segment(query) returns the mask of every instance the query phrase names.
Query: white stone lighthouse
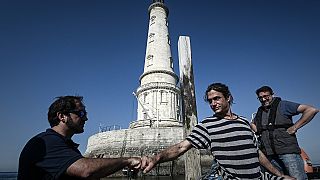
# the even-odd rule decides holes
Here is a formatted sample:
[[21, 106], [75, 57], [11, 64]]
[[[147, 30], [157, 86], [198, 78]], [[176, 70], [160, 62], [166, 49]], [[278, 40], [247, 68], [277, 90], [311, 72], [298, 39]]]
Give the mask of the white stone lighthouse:
[[[149, 7], [149, 28], [148, 30], [144, 69], [140, 79], [140, 85], [134, 93], [138, 101], [137, 116], [137, 120], [131, 122], [128, 129], [120, 129], [116, 130], [102, 131], [89, 137], [87, 148], [85, 154], [86, 157], [108, 157], [112, 158], [121, 157], [127, 157], [149, 155], [153, 155], [170, 146], [179, 143], [185, 138], [182, 124], [180, 120], [180, 90], [177, 85], [178, 81], [178, 77], [173, 70], [173, 59], [171, 55], [169, 34], [168, 29], [168, 9], [162, 0], [154, 0]], [[167, 175], [184, 174], [184, 155], [176, 160], [159, 164], [148, 174], [153, 175]], [[205, 166], [210, 168], [211, 159], [209, 160], [202, 158], [206, 162]], [[121, 176], [123, 172], [118, 172], [115, 174]]]
[[149, 26], [146, 49], [144, 69], [143, 73], [140, 77], [140, 85], [134, 94], [136, 97], [138, 102], [137, 115], [137, 120], [130, 123], [130, 128], [163, 127], [168, 127], [181, 126], [179, 109], [180, 91], [178, 87], [177, 88], [178, 77], [173, 70], [173, 59], [171, 55], [170, 38], [168, 28], [168, 13], [170, 12], [162, 0], [153, 0], [153, 2], [149, 7]]

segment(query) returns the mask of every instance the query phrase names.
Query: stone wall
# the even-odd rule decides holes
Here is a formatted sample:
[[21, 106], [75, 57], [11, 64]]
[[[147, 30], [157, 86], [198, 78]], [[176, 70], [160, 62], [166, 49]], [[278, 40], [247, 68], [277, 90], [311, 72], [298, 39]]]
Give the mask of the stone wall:
[[101, 152], [111, 154], [115, 154], [125, 156], [131, 156], [133, 151], [137, 155], [146, 154], [150, 154], [154, 153], [152, 149], [161, 149], [163, 148], [179, 142], [184, 139], [183, 136], [183, 127], [171, 127], [169, 128], [150, 128], [128, 129], [117, 130], [111, 131], [98, 133], [90, 137], [89, 136], [87, 148], [85, 154], [90, 156], [93, 151], [95, 156], [97, 152]]
[[[113, 158], [118, 157], [131, 157], [136, 156], [140, 157], [144, 155], [148, 155], [148, 156], [156, 154], [162, 150], [183, 140], [183, 127], [169, 127], [167, 128], [150, 128], [128, 129], [117, 130], [99, 133], [94, 135], [89, 138], [88, 143], [87, 149], [85, 153], [85, 157], [109, 157]], [[173, 175], [184, 174], [184, 156], [181, 156], [176, 160], [160, 164], [149, 173], [146, 175]], [[202, 171], [205, 172], [209, 170], [212, 160], [212, 158], [209, 152], [202, 150], [201, 153], [201, 159]], [[121, 176], [122, 172], [120, 171], [112, 176]]]

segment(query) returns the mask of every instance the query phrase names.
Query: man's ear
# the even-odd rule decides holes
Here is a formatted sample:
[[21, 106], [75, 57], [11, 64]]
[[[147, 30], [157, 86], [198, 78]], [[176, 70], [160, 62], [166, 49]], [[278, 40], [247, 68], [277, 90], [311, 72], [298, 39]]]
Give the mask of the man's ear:
[[61, 121], [65, 123], [66, 121], [67, 116], [66, 115], [59, 112], [58, 111], [57, 116], [59, 119]]

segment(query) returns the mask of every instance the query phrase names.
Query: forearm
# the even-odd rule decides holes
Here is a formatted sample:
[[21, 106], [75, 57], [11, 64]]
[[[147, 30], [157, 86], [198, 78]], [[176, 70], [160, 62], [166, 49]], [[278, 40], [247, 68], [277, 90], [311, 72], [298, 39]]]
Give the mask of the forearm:
[[297, 130], [305, 125], [310, 122], [319, 111], [319, 110], [313, 107], [309, 106], [306, 106], [308, 107], [303, 110], [301, 118], [294, 124], [295, 129]]
[[257, 128], [255, 124], [252, 122], [250, 124], [251, 129], [256, 133], [257, 132]]
[[261, 165], [265, 167], [268, 171], [275, 175], [280, 177], [284, 175], [283, 174], [271, 164], [271, 163], [261, 151], [259, 149], [259, 160]]
[[190, 143], [186, 140], [179, 143], [169, 147], [166, 149], [162, 151], [158, 154], [157, 154], [155, 158], [156, 158], [157, 163], [165, 162], [173, 160], [177, 158], [183, 154], [187, 151], [192, 147]]
[[187, 151], [192, 147], [191, 143], [187, 140], [185, 140], [177, 144], [171, 146], [162, 151], [156, 155], [151, 157], [147, 157], [147, 156], [142, 157], [141, 169], [143, 169], [143, 172], [146, 173], [150, 171], [153, 168], [159, 163], [160, 163], [176, 159], [178, 157]]
[[129, 163], [128, 158], [93, 158], [84, 158], [80, 159], [74, 163], [67, 169], [67, 173], [70, 175], [84, 178], [93, 179], [104, 177], [105, 177], [129, 165]]

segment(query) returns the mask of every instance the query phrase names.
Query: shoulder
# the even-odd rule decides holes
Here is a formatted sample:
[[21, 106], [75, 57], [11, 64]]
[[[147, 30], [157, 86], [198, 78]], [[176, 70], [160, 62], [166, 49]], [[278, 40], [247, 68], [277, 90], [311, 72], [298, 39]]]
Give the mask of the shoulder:
[[299, 103], [298, 103], [286, 100], [281, 100], [279, 104], [281, 106], [298, 106], [301, 104]]
[[53, 130], [51, 129], [47, 129], [46, 131], [37, 135], [36, 138], [40, 139], [45, 142], [47, 147], [52, 146], [54, 144], [65, 144], [66, 140], [65, 141], [65, 137], [64, 137]]
[[245, 121], [249, 122], [248, 121], [247, 118], [243, 116], [237, 115], [238, 117], [238, 119]]
[[298, 103], [293, 102], [291, 101], [283, 100], [281, 101], [280, 102], [278, 108], [279, 109], [281, 114], [291, 116], [289, 115], [293, 115], [297, 114], [298, 107], [301, 105]]
[[250, 126], [250, 124], [248, 120], [248, 119], [243, 116], [239, 116], [238, 114], [238, 120], [244, 124]]
[[36, 162], [40, 160], [46, 152], [48, 149], [46, 140], [42, 138], [42, 137], [45, 132], [43, 132], [31, 138], [26, 144], [23, 148], [20, 154], [20, 158], [19, 156], [20, 161], [27, 162], [32, 162], [30, 161]]
[[222, 126], [226, 121], [225, 119], [218, 117], [217, 117], [213, 115], [213, 116], [208, 117], [201, 121], [197, 126], [200, 127], [198, 126], [208, 129]]
[[204, 124], [209, 123], [211, 122], [220, 120], [221, 119], [215, 116], [209, 116], [211, 117], [207, 117], [200, 122], [200, 124]]
[[58, 147], [55, 145], [60, 144], [65, 144], [65, 140], [64, 140], [63, 136], [50, 129], [48, 129], [44, 132], [42, 132], [31, 138], [26, 144], [23, 150], [23, 153], [34, 153], [46, 151], [55, 147]]
[[38, 134], [33, 137], [26, 143], [25, 147], [34, 147], [32, 146], [36, 147], [34, 148], [41, 147], [40, 145], [46, 144], [44, 143], [46, 135], [48, 133], [44, 132], [42, 132]]

